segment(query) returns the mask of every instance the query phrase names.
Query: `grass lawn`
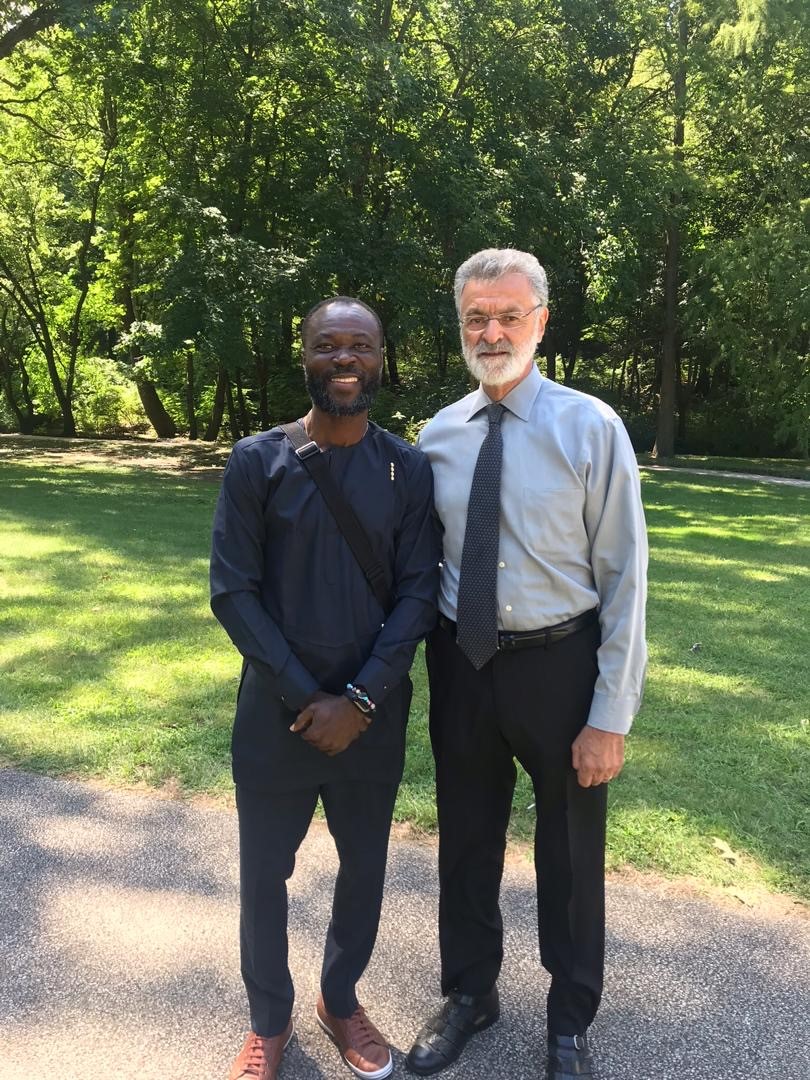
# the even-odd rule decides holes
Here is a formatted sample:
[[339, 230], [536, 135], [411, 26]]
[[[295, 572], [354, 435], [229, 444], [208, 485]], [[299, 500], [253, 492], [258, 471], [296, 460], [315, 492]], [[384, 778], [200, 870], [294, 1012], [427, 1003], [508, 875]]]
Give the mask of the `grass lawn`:
[[[169, 784], [187, 792], [229, 793], [229, 732], [239, 667], [236, 654], [207, 609], [207, 550], [216, 485], [206, 479], [136, 466], [119, 467], [100, 460], [12, 452], [0, 457], [0, 759], [29, 769], [102, 778], [117, 783]], [[697, 876], [739, 890], [764, 886], [810, 897], [810, 687], [808, 677], [810, 586], [809, 491], [756, 483], [654, 472], [644, 482], [652, 553], [649, 628], [651, 659], [646, 700], [629, 745], [629, 764], [612, 790], [609, 863]], [[416, 667], [408, 768], [399, 798], [398, 817], [428, 829], [435, 823], [422, 660]], [[515, 798], [514, 835], [531, 835], [533, 794], [523, 775]]]

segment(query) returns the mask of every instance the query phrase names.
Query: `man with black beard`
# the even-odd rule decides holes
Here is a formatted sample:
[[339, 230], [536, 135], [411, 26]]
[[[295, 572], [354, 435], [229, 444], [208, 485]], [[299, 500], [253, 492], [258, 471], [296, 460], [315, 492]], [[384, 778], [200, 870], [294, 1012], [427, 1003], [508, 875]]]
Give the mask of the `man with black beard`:
[[[417, 643], [434, 625], [440, 543], [432, 513], [432, 483], [430, 465], [418, 450], [368, 420], [368, 409], [379, 386], [383, 360], [381, 323], [375, 312], [357, 299], [336, 296], [314, 307], [302, 322], [304, 372], [313, 407], [298, 423], [301, 434], [279, 428], [237, 442], [226, 469], [214, 524], [211, 565], [211, 607], [244, 658], [232, 744], [240, 835], [241, 965], [250, 1009], [251, 1029], [229, 1077], [273, 1080], [292, 1031], [293, 986], [287, 963], [287, 882], [319, 796], [340, 860], [324, 953], [316, 1017], [356, 1076], [377, 1080], [393, 1071], [389, 1046], [358, 1003], [355, 987], [371, 956], [379, 921], [391, 818], [404, 762], [405, 732], [412, 689], [408, 675]], [[385, 611], [302, 459], [322, 453], [334, 481], [361, 524], [383, 572], [390, 600]]]

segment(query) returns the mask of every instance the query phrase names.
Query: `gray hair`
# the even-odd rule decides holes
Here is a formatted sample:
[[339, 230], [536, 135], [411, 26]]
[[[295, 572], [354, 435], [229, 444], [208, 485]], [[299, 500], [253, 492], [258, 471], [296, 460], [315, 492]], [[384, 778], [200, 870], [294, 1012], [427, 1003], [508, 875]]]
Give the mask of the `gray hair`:
[[510, 273], [520, 273], [526, 277], [539, 303], [546, 307], [548, 302], [548, 286], [546, 272], [533, 254], [510, 248], [500, 249], [494, 248], [481, 250], [468, 258], [458, 269], [455, 276], [454, 292], [457, 311], [460, 315], [461, 294], [466, 284], [471, 280], [496, 280]]

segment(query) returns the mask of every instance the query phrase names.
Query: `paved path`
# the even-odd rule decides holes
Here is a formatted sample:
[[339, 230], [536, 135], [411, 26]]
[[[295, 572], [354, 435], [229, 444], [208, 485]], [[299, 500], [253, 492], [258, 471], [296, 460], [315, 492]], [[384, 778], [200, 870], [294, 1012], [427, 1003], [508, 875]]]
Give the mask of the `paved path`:
[[674, 472], [695, 475], [751, 481], [769, 484], [791, 486], [803, 488], [810, 488], [810, 480], [796, 478], [772, 476], [740, 472], [712, 470], [688, 467], [661, 465], [646, 465], [639, 465], [640, 470]]
[[[0, 1072], [2, 1080], [52, 1076], [65, 1080], [213, 1080], [225, 1077], [245, 1024], [236, 950], [237, 915], [236, 828], [232, 811], [37, 777], [8, 769], [0, 771]], [[810, 1075], [810, 924], [800, 919], [767, 920], [617, 881], [609, 885], [608, 975], [604, 1002], [594, 1034], [603, 1080], [806, 1080]], [[388, 894], [378, 949], [362, 986], [363, 1001], [396, 1048], [396, 1075], [405, 1076], [402, 1057], [427, 1008], [437, 1001], [435, 847], [399, 841], [392, 846]], [[448, 1080], [534, 1080], [542, 1075], [544, 975], [536, 960], [532, 869], [516, 861], [507, 867], [502, 900], [509, 929], [501, 989], [504, 1020], [471, 1043], [462, 1063], [442, 1075]], [[295, 1015], [297, 1034], [285, 1057], [280, 1080], [347, 1080], [351, 1076], [313, 1020], [320, 946], [327, 920], [334, 858], [327, 832], [314, 826], [300, 856], [291, 894], [291, 956], [298, 993]]]

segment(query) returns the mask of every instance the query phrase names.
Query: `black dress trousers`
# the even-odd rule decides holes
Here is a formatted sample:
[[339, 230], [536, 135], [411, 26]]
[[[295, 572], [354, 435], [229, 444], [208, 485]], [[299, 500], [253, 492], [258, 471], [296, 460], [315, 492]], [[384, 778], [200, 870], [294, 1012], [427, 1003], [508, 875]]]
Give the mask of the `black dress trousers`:
[[240, 928], [241, 968], [249, 1002], [252, 1030], [267, 1038], [284, 1031], [293, 1009], [294, 991], [288, 964], [287, 921], [288, 906], [287, 881], [294, 871], [296, 852], [307, 833], [319, 796], [339, 855], [339, 865], [323, 957], [321, 987], [328, 1012], [347, 1019], [358, 1007], [354, 989], [372, 954], [380, 918], [391, 819], [398, 785], [371, 782], [339, 781], [292, 791], [274, 792], [237, 786], [240, 838]]
[[[292, 1012], [294, 992], [288, 964], [287, 920], [288, 906], [287, 882], [294, 872], [296, 855], [320, 798], [339, 859], [321, 974], [321, 988], [328, 1011], [337, 1017], [348, 1018], [358, 1006], [354, 988], [370, 960], [379, 926], [392, 815], [404, 761], [404, 742], [412, 689], [409, 677], [402, 679], [378, 708], [373, 723], [347, 751], [329, 758], [287, 730], [296, 715], [271, 698], [265, 704], [266, 741], [256, 743], [254, 767], [235, 769], [240, 845], [240, 936], [241, 968], [250, 1007], [252, 1030], [267, 1038], [283, 1032]], [[262, 753], [272, 747], [276, 760], [267, 765]], [[385, 768], [376, 767], [384, 746]], [[247, 759], [243, 746], [239, 760], [244, 765]]]
[[571, 763], [571, 745], [588, 718], [596, 676], [600, 630], [597, 622], [547, 647], [500, 652], [477, 672], [446, 629], [439, 626], [428, 639], [427, 660], [431, 692], [430, 731], [436, 766], [439, 829], [440, 916], [439, 921], [443, 993], [487, 994], [497, 980], [504, 953], [499, 897], [517, 759], [533, 780], [537, 810], [535, 842], [540, 958], [551, 976], [548, 1004], [548, 1028], [556, 1034], [580, 1034], [590, 1025], [598, 1007], [602, 991], [604, 947], [604, 862], [607, 786], [580, 788]]

